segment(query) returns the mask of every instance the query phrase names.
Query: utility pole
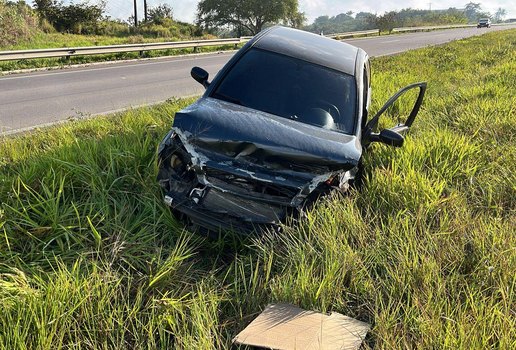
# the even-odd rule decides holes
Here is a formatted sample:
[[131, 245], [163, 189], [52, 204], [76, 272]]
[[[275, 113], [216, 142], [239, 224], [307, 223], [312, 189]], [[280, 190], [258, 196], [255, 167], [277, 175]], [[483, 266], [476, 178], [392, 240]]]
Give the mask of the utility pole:
[[432, 10], [431, 7], [432, 3], [431, 2], [427, 3], [429, 4], [429, 10], [431, 11]]
[[148, 20], [147, 5], [147, 0], [144, 0], [144, 19], [146, 23]]
[[134, 0], [134, 23], [135, 27], [138, 27], [137, 9], [137, 4], [136, 0]]

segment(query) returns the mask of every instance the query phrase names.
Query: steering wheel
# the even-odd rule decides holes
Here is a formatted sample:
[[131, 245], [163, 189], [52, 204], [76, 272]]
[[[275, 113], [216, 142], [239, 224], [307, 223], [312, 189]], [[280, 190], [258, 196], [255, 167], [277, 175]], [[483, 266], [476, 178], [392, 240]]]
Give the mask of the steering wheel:
[[328, 112], [336, 122], [341, 119], [340, 118], [340, 112], [338, 108], [334, 105], [326, 101], [322, 100], [317, 100], [315, 103], [316, 106]]

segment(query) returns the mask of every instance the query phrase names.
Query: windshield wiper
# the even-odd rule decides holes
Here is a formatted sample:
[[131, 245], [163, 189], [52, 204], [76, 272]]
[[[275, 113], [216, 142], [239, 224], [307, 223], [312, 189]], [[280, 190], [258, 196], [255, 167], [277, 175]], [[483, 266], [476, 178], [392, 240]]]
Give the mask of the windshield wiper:
[[213, 95], [213, 97], [218, 98], [225, 101], [239, 105], [244, 106], [243, 103], [239, 100], [230, 96], [217, 92], [216, 91]]

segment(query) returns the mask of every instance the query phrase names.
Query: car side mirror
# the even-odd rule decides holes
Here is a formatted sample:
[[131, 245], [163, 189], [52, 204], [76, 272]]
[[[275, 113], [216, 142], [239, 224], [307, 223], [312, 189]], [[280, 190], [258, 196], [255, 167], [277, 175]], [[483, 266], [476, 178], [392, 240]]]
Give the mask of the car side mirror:
[[193, 67], [191, 70], [191, 75], [194, 79], [195, 80], [206, 88], [208, 87], [210, 83], [208, 82], [209, 74], [207, 71], [199, 67]]
[[379, 133], [371, 133], [370, 136], [370, 142], [380, 142], [390, 146], [398, 147], [402, 147], [404, 142], [404, 136], [399, 133], [391, 129], [384, 129]]
[[378, 138], [379, 136], [379, 141], [385, 144], [396, 147], [402, 147], [404, 142], [404, 136], [400, 134], [395, 131], [388, 129], [384, 129], [379, 133]]

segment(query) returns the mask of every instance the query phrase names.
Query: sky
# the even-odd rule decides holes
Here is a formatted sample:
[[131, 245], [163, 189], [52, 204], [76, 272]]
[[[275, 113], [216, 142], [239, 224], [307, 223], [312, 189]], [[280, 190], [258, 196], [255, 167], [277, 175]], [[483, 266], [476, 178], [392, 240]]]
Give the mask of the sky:
[[[299, 0], [300, 11], [305, 12], [310, 23], [319, 16], [324, 15], [332, 16], [349, 11], [358, 12], [368, 12], [381, 14], [387, 11], [396, 10], [400, 10], [404, 8], [423, 9], [446, 9], [450, 7], [462, 8], [471, 0], [373, 0]], [[195, 20], [195, 16], [198, 0], [147, 0], [148, 7], [157, 6], [164, 3], [168, 4], [173, 8], [174, 14], [174, 18], [178, 20], [191, 23]], [[125, 20], [133, 14], [133, 1], [129, 0], [106, 0], [107, 4], [107, 13], [113, 18], [119, 18]], [[507, 12], [506, 18], [516, 18], [516, 0], [491, 0], [487, 1], [477, 0], [473, 0], [475, 3], [480, 2], [483, 11], [487, 11], [493, 14], [499, 7], [504, 8]], [[137, 0], [138, 6], [139, 18], [143, 18], [143, 0]], [[81, 0], [74, 0], [77, 2]], [[93, 2], [96, 0], [89, 0]]]

